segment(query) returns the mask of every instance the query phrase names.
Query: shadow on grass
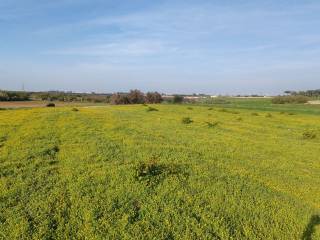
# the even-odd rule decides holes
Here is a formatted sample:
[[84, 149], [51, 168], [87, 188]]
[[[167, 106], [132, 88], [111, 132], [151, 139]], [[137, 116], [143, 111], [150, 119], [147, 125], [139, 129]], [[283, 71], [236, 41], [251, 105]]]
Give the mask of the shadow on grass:
[[318, 225], [320, 225], [320, 215], [313, 215], [310, 219], [309, 223], [308, 224], [305, 229], [301, 239], [304, 240], [312, 240], [312, 236], [315, 231], [315, 227]]

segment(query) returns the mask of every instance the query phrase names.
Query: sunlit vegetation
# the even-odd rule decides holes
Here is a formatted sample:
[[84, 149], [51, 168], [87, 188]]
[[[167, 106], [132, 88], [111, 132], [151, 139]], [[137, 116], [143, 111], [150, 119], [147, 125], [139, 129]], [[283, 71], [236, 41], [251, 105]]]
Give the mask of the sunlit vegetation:
[[184, 105], [152, 105], [153, 110], [141, 104], [137, 105], [94, 107], [70, 107], [40, 108], [0, 111], [0, 239], [320, 239], [320, 207], [320, 122], [318, 110], [313, 106], [308, 110], [292, 106], [276, 107], [271, 109], [267, 106], [240, 102], [238, 108], [214, 106], [192, 106], [192, 111]]

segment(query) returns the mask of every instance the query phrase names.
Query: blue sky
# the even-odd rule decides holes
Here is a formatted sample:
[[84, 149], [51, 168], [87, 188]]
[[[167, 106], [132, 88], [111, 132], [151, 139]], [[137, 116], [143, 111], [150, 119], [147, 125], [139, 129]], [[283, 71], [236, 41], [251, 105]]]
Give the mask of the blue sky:
[[313, 89], [320, 88], [320, 1], [274, 0], [257, 1], [173, 0], [154, 1], [146, 0], [122, 0], [117, 1], [101, 0], [0, 0], [0, 89], [21, 89], [23, 82], [27, 90], [61, 90], [106, 92], [125, 91], [136, 88], [146, 91], [158, 91], [172, 93], [247, 94], [251, 93], [268, 94], [276, 94], [286, 90]]

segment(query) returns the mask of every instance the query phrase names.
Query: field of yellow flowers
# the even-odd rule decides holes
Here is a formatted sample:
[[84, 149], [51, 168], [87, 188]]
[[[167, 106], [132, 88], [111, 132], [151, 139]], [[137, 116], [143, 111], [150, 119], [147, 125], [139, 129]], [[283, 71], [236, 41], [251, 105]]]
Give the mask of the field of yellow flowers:
[[318, 114], [311, 114], [202, 106], [172, 105], [157, 105], [151, 106], [136, 105], [128, 106], [38, 108], [0, 111], [0, 239], [320, 239], [320, 119]]

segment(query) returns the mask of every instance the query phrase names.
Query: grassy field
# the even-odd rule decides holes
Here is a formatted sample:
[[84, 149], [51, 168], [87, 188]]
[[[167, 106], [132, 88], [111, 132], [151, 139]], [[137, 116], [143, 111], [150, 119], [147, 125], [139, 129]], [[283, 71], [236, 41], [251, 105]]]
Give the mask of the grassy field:
[[283, 106], [275, 107], [247, 101], [217, 106], [155, 105], [156, 110], [143, 105], [127, 106], [81, 107], [75, 112], [71, 107], [0, 110], [0, 239], [296, 239], [320, 239], [320, 129], [319, 106]]

